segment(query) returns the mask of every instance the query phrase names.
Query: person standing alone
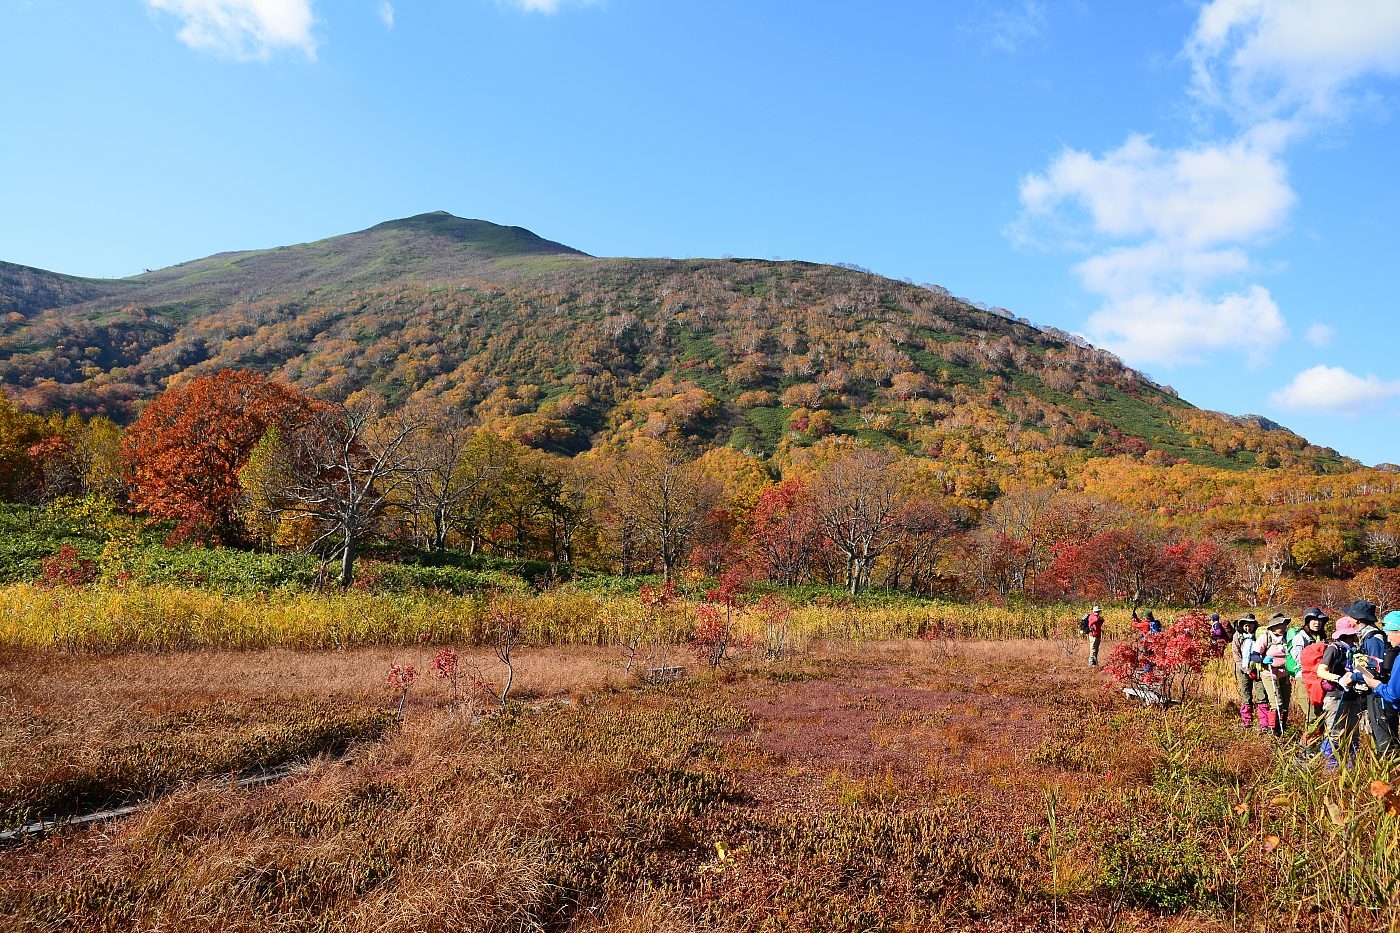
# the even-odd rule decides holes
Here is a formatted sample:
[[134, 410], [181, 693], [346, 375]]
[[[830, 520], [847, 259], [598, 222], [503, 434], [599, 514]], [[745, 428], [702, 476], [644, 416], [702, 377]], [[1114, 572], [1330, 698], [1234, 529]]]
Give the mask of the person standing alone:
[[1084, 618], [1084, 628], [1089, 640], [1089, 666], [1097, 666], [1104, 622], [1099, 605], [1094, 605], [1090, 613]]

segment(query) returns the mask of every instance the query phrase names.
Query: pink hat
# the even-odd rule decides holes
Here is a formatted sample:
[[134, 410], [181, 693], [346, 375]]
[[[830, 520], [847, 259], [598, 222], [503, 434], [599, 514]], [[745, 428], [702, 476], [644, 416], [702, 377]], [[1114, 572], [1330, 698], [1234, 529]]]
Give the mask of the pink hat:
[[1343, 616], [1337, 620], [1333, 634], [1335, 636], [1357, 635], [1361, 631], [1355, 620], [1347, 616]]

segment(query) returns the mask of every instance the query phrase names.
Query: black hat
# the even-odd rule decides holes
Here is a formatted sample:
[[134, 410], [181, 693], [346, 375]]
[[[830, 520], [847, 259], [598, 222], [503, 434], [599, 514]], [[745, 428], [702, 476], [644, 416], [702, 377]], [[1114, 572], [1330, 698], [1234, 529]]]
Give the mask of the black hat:
[[1320, 608], [1314, 607], [1307, 607], [1302, 614], [1302, 619], [1305, 623], [1311, 619], [1318, 619], [1324, 621], [1328, 621], [1328, 617]]
[[1358, 622], [1366, 622], [1374, 625], [1378, 625], [1377, 614], [1377, 607], [1374, 603], [1364, 600], [1356, 600], [1346, 607], [1343, 614]]

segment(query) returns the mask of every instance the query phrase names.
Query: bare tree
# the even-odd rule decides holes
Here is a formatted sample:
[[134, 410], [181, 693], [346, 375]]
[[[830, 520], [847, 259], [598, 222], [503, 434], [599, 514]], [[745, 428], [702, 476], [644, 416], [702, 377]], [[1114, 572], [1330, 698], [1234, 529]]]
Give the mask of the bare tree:
[[812, 496], [813, 507], [827, 538], [843, 555], [846, 566], [845, 579], [847, 590], [856, 596], [868, 582], [874, 561], [897, 539], [899, 528], [900, 495], [892, 468], [893, 459], [887, 454], [869, 450], [858, 450], [832, 463], [813, 485]]
[[309, 518], [320, 533], [309, 545], [315, 551], [334, 541], [331, 556], [340, 558], [340, 586], [347, 587], [353, 582], [358, 543], [375, 531], [387, 505], [400, 499], [416, 478], [417, 469], [406, 455], [411, 439], [421, 427], [420, 415], [410, 410], [385, 415], [383, 400], [372, 399], [349, 406], [321, 406], [296, 428], [281, 435], [274, 449], [263, 459], [264, 467], [276, 480], [276, 492], [266, 505], [280, 517]]
[[895, 543], [887, 550], [884, 562], [883, 584], [892, 589], [906, 588], [912, 592], [930, 594], [938, 577], [940, 563], [952, 537], [960, 531], [958, 517], [942, 504], [926, 498], [908, 500], [897, 514], [898, 534]]
[[438, 552], [445, 549], [447, 540], [471, 498], [486, 479], [482, 473], [465, 468], [463, 460], [474, 435], [464, 412], [435, 403], [423, 403], [408, 414], [416, 425], [404, 448], [404, 461], [410, 468], [410, 481], [404, 485], [405, 507], [417, 526], [418, 536], [428, 548]]
[[983, 541], [1000, 543], [1002, 552], [998, 555], [999, 569], [1005, 576], [998, 590], [1004, 594], [1030, 591], [1037, 575], [1054, 561], [1057, 546], [1065, 542], [1082, 543], [1100, 530], [1118, 523], [1120, 518], [1112, 507], [1087, 496], [1068, 493], [1049, 487], [1010, 492], [998, 498], [983, 516], [980, 527], [987, 532]]
[[506, 708], [515, 675], [515, 663], [514, 652], [520, 637], [520, 624], [521, 620], [518, 608], [512, 604], [491, 610], [491, 617], [494, 654], [505, 669], [505, 678], [501, 688], [500, 699], [502, 709]]
[[649, 552], [661, 569], [663, 579], [668, 582], [705, 526], [710, 511], [719, 501], [718, 485], [703, 474], [679, 449], [650, 441], [633, 444], [616, 462], [610, 485], [614, 500], [613, 505], [625, 535]]
[[1239, 582], [1240, 594], [1248, 606], [1253, 607], [1276, 605], [1284, 587], [1284, 574], [1291, 558], [1287, 543], [1280, 538], [1268, 542], [1243, 558], [1239, 563]]

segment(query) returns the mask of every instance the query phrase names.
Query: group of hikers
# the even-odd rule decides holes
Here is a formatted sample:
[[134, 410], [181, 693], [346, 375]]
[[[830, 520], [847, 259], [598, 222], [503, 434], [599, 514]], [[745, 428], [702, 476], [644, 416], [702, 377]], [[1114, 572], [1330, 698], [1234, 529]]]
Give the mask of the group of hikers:
[[[1375, 753], [1381, 757], [1400, 753], [1400, 676], [1390, 677], [1400, 651], [1400, 611], [1391, 611], [1379, 620], [1376, 604], [1360, 599], [1349, 604], [1335, 623], [1318, 607], [1305, 608], [1298, 622], [1281, 612], [1261, 622], [1254, 613], [1245, 613], [1230, 626], [1217, 615], [1211, 615], [1211, 638], [1219, 653], [1228, 655], [1238, 684], [1240, 725], [1284, 736], [1293, 702], [1295, 681], [1301, 681], [1305, 694], [1300, 706], [1304, 715], [1301, 733], [1303, 744], [1318, 742], [1318, 750], [1330, 768], [1354, 756], [1364, 730], [1371, 735]], [[1080, 624], [1089, 641], [1089, 665], [1097, 665], [1104, 624], [1101, 608], [1096, 605]], [[1162, 628], [1150, 611], [1140, 623], [1141, 632], [1160, 632]]]

